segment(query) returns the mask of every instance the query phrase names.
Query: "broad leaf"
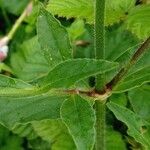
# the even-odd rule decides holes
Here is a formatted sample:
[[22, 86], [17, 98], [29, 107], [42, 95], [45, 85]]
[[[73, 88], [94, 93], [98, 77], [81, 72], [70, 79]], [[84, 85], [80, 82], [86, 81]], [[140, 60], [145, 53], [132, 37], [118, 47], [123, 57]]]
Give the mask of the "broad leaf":
[[0, 75], [0, 89], [1, 91], [4, 87], [4, 89], [11, 88], [19, 89], [28, 88], [32, 88], [33, 86], [21, 80], [9, 77], [4, 75]]
[[131, 103], [133, 110], [142, 118], [150, 122], [150, 89], [149, 85], [145, 85], [141, 87], [134, 90], [131, 90], [129, 93], [129, 99]]
[[27, 81], [34, 80], [32, 79], [38, 78], [43, 75], [47, 73], [49, 71], [49, 67], [48, 64], [45, 59], [41, 52], [40, 46], [37, 40], [37, 37], [34, 37], [30, 39], [25, 41], [20, 45], [18, 49], [19, 49], [16, 53], [12, 53], [11, 58], [11, 64], [14, 74], [21, 79]]
[[[71, 18], [73, 17], [82, 19], [86, 19], [88, 23], [93, 23], [94, 21], [94, 1], [92, 0], [72, 0], [73, 1], [67, 0], [50, 0], [47, 9], [53, 13], [63, 17]], [[121, 20], [125, 19], [126, 15], [127, 12], [134, 6], [135, 2], [134, 0], [125, 0], [127, 1], [121, 0], [106, 0], [106, 12], [105, 25], [112, 25], [112, 24], [120, 21]]]
[[69, 39], [68, 36], [68, 34], [65, 28], [47, 11], [43, 8], [42, 8], [39, 15], [37, 23], [37, 30], [39, 42], [41, 46], [42, 51], [46, 59], [50, 66], [51, 67], [55, 65], [64, 60], [68, 59], [72, 57], [72, 52]]
[[142, 144], [143, 144], [143, 145], [147, 150], [150, 149], [150, 142], [149, 144], [150, 138], [150, 124], [149, 124], [141, 119], [138, 115], [126, 108], [116, 104], [112, 102], [109, 102], [107, 105], [108, 107], [114, 114], [117, 118], [119, 120], [125, 123], [128, 127], [128, 134], [133, 137], [136, 141]]
[[95, 122], [95, 116], [94, 111], [90, 104], [85, 100], [81, 98], [81, 97], [77, 95], [78, 96], [71, 96], [70, 99], [66, 100], [63, 104], [61, 108], [61, 117], [64, 122], [68, 128], [74, 140], [78, 150], [85, 150], [92, 149], [94, 145], [95, 132], [94, 128]]
[[54, 119], [59, 118], [59, 111], [63, 101], [66, 99], [66, 96], [59, 96], [48, 93], [47, 94], [37, 95], [38, 96], [22, 97], [0, 97], [0, 122], [4, 125], [10, 128], [11, 128], [18, 123], [26, 123], [31, 121], [47, 119]]
[[150, 4], [148, 5], [146, 5], [138, 6], [131, 10], [128, 16], [126, 21], [126, 25], [127, 29], [131, 30], [132, 32], [136, 34], [138, 38], [143, 39], [145, 39], [149, 37], [150, 33], [150, 20], [149, 22], [150, 14]]
[[47, 5], [47, 10], [48, 10], [54, 14], [56, 14], [60, 16], [70, 18], [74, 17], [76, 18], [85, 19], [89, 22], [92, 23], [94, 18], [93, 19], [94, 5], [93, 0], [79, 0], [81, 1], [77, 0], [71, 0], [73, 1], [67, 0], [50, 0], [49, 3], [48, 7]]
[[89, 59], [73, 59], [75, 60], [71, 60], [65, 61], [56, 66], [55, 68], [50, 71], [48, 75], [40, 79], [39, 81], [41, 84], [42, 85], [50, 85], [50, 87], [57, 88], [61, 88], [59, 87], [66, 88], [67, 88], [73, 85], [78, 81], [80, 80], [96, 74], [103, 73], [117, 68], [119, 64], [103, 60]]
[[14, 78], [9, 77], [2, 75], [0, 75], [0, 98], [1, 96], [12, 97], [16, 96], [20, 97], [25, 96], [29, 96], [33, 95], [32, 96], [36, 94], [37, 95], [41, 93], [39, 88], [35, 86], [32, 86], [32, 85], [25, 82], [21, 80]]
[[54, 150], [59, 150], [61, 147], [61, 150], [75, 150], [76, 148], [73, 140], [69, 133], [67, 128], [66, 127], [62, 122], [62, 121], [58, 119], [59, 120], [48, 120], [38, 121], [32, 122], [32, 125], [37, 134], [44, 140], [45, 140], [51, 143], [51, 149]]

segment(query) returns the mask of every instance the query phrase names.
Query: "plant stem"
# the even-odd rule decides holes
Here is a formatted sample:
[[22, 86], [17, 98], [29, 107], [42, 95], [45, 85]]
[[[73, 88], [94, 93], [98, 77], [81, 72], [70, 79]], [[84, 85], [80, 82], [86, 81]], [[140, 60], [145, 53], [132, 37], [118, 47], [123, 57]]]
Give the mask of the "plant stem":
[[95, 149], [98, 150], [105, 150], [105, 118], [106, 116], [105, 111], [105, 107], [106, 107], [105, 103], [103, 103], [99, 101], [95, 101], [95, 105], [96, 117], [96, 138]]
[[[105, 29], [104, 25], [105, 11], [105, 0], [96, 0], [95, 3], [95, 29], [94, 27], [95, 35], [94, 39], [95, 45], [95, 55], [96, 59], [104, 59], [105, 57]], [[96, 121], [96, 141], [95, 146], [96, 150], [105, 150], [105, 107], [106, 107], [104, 103], [102, 101], [98, 100], [96, 101], [95, 102]], [[103, 92], [105, 88], [105, 74], [101, 74], [103, 75], [97, 75], [96, 78], [96, 91], [101, 92]], [[99, 67], [101, 67], [100, 65]]]
[[[104, 25], [105, 9], [105, 0], [96, 0], [95, 3], [95, 31], [94, 29], [95, 33], [94, 32], [95, 36], [95, 40], [94, 38], [95, 46], [95, 50], [96, 58], [99, 59], [104, 59], [105, 57], [105, 29]], [[103, 90], [104, 88], [105, 75], [103, 73], [102, 75], [98, 75], [96, 78], [96, 89], [99, 91]]]
[[132, 57], [126, 66], [120, 70], [118, 74], [107, 84], [107, 88], [108, 87], [112, 89], [121, 81], [128, 72], [131, 67], [136, 63], [141, 56], [150, 46], [150, 36], [137, 50]]
[[9, 40], [11, 40], [19, 27], [20, 27], [21, 24], [25, 18], [26, 16], [27, 18], [27, 14], [28, 16], [30, 12], [32, 7], [32, 2], [30, 2], [19, 18], [17, 20], [10, 31], [7, 36]]

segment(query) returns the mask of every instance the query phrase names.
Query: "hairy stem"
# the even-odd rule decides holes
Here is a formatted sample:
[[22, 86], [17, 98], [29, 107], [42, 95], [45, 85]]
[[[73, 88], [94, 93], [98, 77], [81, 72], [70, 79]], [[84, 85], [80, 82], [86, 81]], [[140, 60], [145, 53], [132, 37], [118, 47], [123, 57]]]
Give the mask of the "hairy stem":
[[9, 40], [11, 40], [18, 29], [25, 18], [31, 13], [32, 7], [32, 2], [30, 2], [19, 18], [17, 20], [10, 31], [7, 36]]
[[[95, 43], [95, 55], [96, 59], [104, 59], [105, 57], [105, 29], [104, 25], [105, 9], [105, 0], [96, 0], [95, 3], [95, 29], [94, 27], [95, 35], [94, 41]], [[95, 105], [96, 119], [96, 141], [95, 146], [96, 150], [105, 150], [105, 104], [101, 102], [103, 101], [97, 100], [99, 101], [95, 101]], [[105, 87], [104, 85], [105, 79], [105, 75], [103, 74], [101, 75], [97, 75], [96, 78], [96, 91], [100, 92], [104, 91]]]
[[96, 117], [96, 132], [97, 132], [96, 136], [96, 140], [95, 149], [98, 150], [105, 150], [105, 115], [106, 117], [105, 111], [105, 107], [106, 107], [105, 103], [99, 102], [101, 101], [95, 101], [95, 105]]
[[[104, 59], [105, 55], [105, 29], [104, 24], [105, 8], [105, 0], [96, 0], [95, 5], [95, 29], [94, 27], [95, 34], [94, 32], [95, 36], [95, 40], [94, 38], [95, 46], [95, 55], [97, 59]], [[103, 74], [101, 75], [97, 75], [96, 80], [96, 88], [99, 92], [100, 91], [104, 89], [105, 75]]]
[[107, 84], [107, 87], [110, 87], [112, 89], [121, 81], [128, 72], [130, 68], [134, 65], [145, 51], [148, 50], [149, 46], [150, 48], [150, 36], [137, 50], [132, 57], [126, 66], [120, 70], [118, 74], [112, 79], [112, 81]]

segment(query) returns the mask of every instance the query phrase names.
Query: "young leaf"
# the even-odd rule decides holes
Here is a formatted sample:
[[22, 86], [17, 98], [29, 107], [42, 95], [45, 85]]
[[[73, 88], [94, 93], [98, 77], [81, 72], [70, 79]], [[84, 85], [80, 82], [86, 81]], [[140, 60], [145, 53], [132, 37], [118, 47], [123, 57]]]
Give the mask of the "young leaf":
[[128, 109], [124, 107], [119, 105], [112, 102], [108, 102], [110, 103], [107, 103], [108, 108], [114, 113], [118, 120], [122, 121], [123, 122], [128, 126], [128, 134], [133, 137], [136, 141], [142, 144], [146, 149], [150, 149], [150, 142], [149, 144], [150, 138], [150, 124], [149, 124], [144, 121], [136, 114]]
[[70, 99], [66, 100], [63, 104], [61, 108], [61, 117], [64, 122], [68, 128], [70, 133], [72, 136], [74, 140], [78, 150], [88, 150], [93, 148], [94, 144], [95, 132], [94, 128], [95, 120], [95, 116], [93, 108], [92, 108], [88, 102], [77, 95], [78, 96], [71, 96]]
[[88, 77], [94, 75], [107, 72], [108, 71], [115, 69], [119, 66], [117, 65], [119, 64], [103, 60], [89, 59], [76, 59], [72, 60], [68, 60], [61, 63], [51, 70], [48, 75], [44, 77], [39, 80], [40, 84], [44, 86], [45, 85], [50, 85], [50, 87], [61, 88], [59, 87], [66, 88], [67, 88], [73, 85], [78, 81], [80, 80]]
[[38, 39], [41, 46], [42, 51], [44, 55], [50, 66], [51, 67], [59, 63], [64, 60], [68, 59], [72, 57], [72, 52], [69, 39], [68, 34], [65, 28], [47, 11], [43, 8], [41, 8], [37, 23], [37, 27]]
[[37, 134], [44, 140], [45, 140], [51, 143], [51, 149], [54, 150], [59, 150], [61, 147], [61, 150], [76, 150], [76, 148], [73, 140], [69, 133], [67, 128], [66, 127], [60, 119], [55, 120], [53, 119], [49, 120], [37, 121], [32, 122], [32, 125]]
[[129, 99], [131, 103], [133, 110], [140, 116], [144, 119], [150, 122], [150, 99], [149, 101], [150, 95], [150, 89], [149, 85], [145, 85], [141, 87], [134, 90], [131, 90], [129, 93]]
[[131, 10], [128, 16], [126, 21], [126, 25], [127, 29], [131, 30], [132, 32], [136, 34], [138, 38], [143, 39], [145, 39], [149, 37], [150, 33], [150, 20], [149, 22], [150, 16], [150, 4], [148, 5], [146, 5], [138, 6]]

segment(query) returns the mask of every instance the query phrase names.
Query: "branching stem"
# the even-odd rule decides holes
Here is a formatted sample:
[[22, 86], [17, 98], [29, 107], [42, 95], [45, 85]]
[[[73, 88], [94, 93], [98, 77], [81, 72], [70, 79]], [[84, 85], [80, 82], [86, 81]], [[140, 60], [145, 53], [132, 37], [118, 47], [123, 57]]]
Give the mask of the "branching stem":
[[108, 87], [112, 89], [121, 81], [128, 72], [130, 68], [134, 65], [146, 50], [148, 50], [148, 49], [150, 46], [150, 36], [137, 50], [132, 57], [125, 67], [121, 69], [117, 75], [107, 84], [107, 88]]

